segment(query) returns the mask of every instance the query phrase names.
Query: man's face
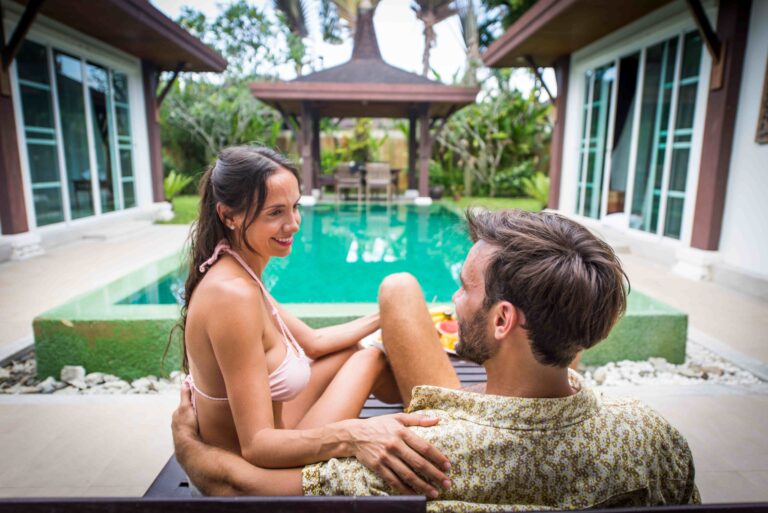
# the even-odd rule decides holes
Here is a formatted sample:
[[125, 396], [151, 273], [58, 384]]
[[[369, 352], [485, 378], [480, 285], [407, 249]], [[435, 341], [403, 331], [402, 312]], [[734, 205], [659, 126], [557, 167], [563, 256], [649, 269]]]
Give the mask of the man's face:
[[489, 261], [496, 249], [483, 241], [479, 241], [471, 248], [460, 274], [461, 285], [453, 297], [455, 305], [459, 328], [459, 342], [456, 348], [457, 355], [468, 360], [481, 364], [495, 355], [498, 349], [497, 345], [490, 334], [489, 317], [488, 311], [483, 304], [485, 296], [485, 281], [484, 276]]

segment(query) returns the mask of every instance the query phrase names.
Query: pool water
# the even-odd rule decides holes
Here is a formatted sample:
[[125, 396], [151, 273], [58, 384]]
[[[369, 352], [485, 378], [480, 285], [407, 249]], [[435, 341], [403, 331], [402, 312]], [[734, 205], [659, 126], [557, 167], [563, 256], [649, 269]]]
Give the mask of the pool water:
[[[458, 285], [458, 278], [461, 266], [471, 245], [463, 219], [443, 206], [418, 207], [411, 205], [344, 205], [321, 204], [302, 210], [302, 227], [295, 238], [293, 251], [289, 257], [272, 259], [263, 273], [265, 285], [275, 298], [282, 303], [375, 303], [378, 287], [384, 277], [393, 273], [407, 271], [414, 275], [421, 284], [428, 302], [449, 302]], [[170, 274], [121, 300], [118, 304], [177, 304], [182, 298], [185, 269]]]

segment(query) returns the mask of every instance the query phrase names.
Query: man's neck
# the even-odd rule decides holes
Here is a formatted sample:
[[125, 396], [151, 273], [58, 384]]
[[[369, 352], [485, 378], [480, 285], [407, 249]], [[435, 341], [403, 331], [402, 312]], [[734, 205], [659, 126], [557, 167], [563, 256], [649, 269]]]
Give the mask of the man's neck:
[[568, 377], [568, 368], [561, 368], [542, 365], [535, 361], [532, 355], [513, 355], [501, 348], [498, 354], [484, 363], [487, 375], [487, 383], [484, 393], [504, 396], [528, 398], [553, 398], [566, 397], [572, 395], [576, 392], [571, 386]]

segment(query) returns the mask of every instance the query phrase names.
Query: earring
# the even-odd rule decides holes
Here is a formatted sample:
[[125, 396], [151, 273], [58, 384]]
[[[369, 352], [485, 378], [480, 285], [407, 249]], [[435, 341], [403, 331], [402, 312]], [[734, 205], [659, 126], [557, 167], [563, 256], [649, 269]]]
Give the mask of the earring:
[[229, 229], [234, 231], [235, 230], [235, 226], [233, 225], [229, 225], [228, 227]]

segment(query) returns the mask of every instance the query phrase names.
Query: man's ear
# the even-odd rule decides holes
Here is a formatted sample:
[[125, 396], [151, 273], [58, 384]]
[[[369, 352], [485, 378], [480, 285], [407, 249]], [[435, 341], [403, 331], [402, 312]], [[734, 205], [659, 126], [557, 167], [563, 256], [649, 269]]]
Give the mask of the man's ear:
[[494, 337], [498, 340], [504, 339], [506, 337], [517, 327], [520, 322], [520, 317], [517, 308], [508, 301], [501, 301], [494, 306], [494, 322], [493, 326], [494, 332]]

